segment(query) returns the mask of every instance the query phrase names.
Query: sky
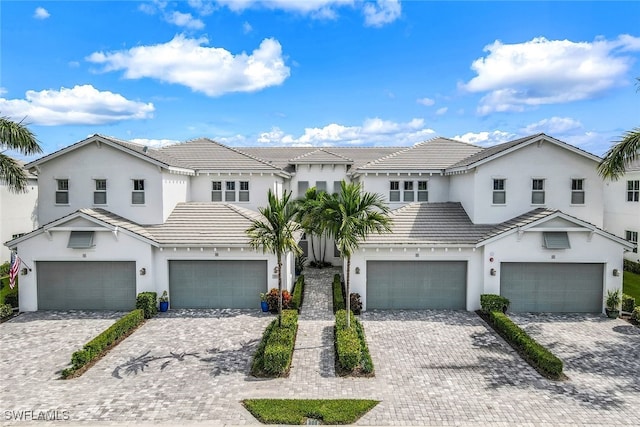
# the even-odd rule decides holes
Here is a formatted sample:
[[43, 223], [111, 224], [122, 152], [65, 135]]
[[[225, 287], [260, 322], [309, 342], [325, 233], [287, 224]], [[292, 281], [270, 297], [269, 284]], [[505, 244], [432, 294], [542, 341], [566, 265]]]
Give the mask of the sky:
[[46, 154], [98, 133], [155, 147], [205, 137], [233, 146], [408, 146], [440, 136], [457, 139], [483, 147], [542, 132], [600, 156], [627, 130], [640, 126], [640, 96], [636, 79], [640, 74], [640, 2], [561, 2], [345, 0], [25, 1], [0, 1], [0, 115], [26, 124], [36, 135]]

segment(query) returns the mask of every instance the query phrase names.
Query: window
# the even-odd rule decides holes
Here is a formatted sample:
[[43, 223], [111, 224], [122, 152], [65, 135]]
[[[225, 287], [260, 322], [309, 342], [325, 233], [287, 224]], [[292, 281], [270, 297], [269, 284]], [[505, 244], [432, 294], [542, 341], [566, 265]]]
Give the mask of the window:
[[226, 187], [225, 196], [225, 201], [228, 202], [235, 202], [235, 194], [236, 186], [234, 181], [228, 181], [224, 184], [226, 184], [225, 189]]
[[96, 205], [102, 205], [107, 204], [107, 183], [106, 179], [96, 179], [95, 182], [94, 201], [92, 202]]
[[69, 204], [69, 190], [68, 192], [69, 180], [67, 179], [57, 179], [57, 190], [55, 194], [55, 204]]
[[505, 179], [493, 179], [493, 193], [492, 204], [506, 204]]
[[544, 246], [548, 249], [566, 249], [570, 248], [569, 240], [567, 232], [543, 232]]
[[585, 204], [584, 179], [572, 179], [571, 190], [571, 204]]
[[240, 181], [239, 184], [240, 188], [239, 189], [238, 201], [241, 202], [249, 202], [249, 182], [247, 181]]
[[327, 190], [327, 182], [325, 181], [316, 181], [316, 190], [319, 192], [323, 191], [326, 192]]
[[390, 188], [389, 201], [392, 202], [399, 202], [400, 200], [399, 181], [391, 181], [390, 184]]
[[630, 202], [638, 202], [640, 199], [640, 183], [639, 179], [634, 181], [627, 181], [627, 201]]
[[134, 179], [133, 182], [132, 200], [132, 204], [145, 204], [145, 187], [143, 179]]
[[[637, 245], [638, 241], [638, 232], [636, 232], [627, 230], [625, 231], [626, 239], [626, 240], [632, 243]], [[638, 250], [636, 246], [633, 250], [634, 254], [638, 252]]]
[[544, 179], [532, 179], [532, 193], [531, 204], [545, 204]]
[[427, 202], [428, 200], [428, 191], [427, 181], [418, 181], [417, 197], [417, 201], [422, 202]]
[[93, 247], [94, 231], [72, 231], [71, 230], [67, 248], [78, 249], [85, 249]]
[[306, 192], [309, 187], [309, 185], [308, 181], [299, 181], [298, 184], [298, 197], [304, 197], [304, 196]]
[[211, 201], [215, 202], [219, 202], [222, 201], [222, 182], [220, 181], [213, 181], [212, 184], [212, 190]]
[[333, 193], [335, 194], [339, 194], [341, 191], [341, 182], [343, 181], [334, 181], [333, 186]]
[[413, 181], [404, 181], [403, 185], [404, 191], [403, 198], [405, 202], [413, 202], [414, 200], [414, 185]]

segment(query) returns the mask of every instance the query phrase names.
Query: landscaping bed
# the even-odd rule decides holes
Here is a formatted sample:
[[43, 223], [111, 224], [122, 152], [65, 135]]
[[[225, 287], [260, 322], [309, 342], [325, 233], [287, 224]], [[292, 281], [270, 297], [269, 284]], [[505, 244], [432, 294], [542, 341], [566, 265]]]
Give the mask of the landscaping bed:
[[339, 310], [346, 310], [345, 299], [344, 294], [340, 278], [340, 274], [335, 274], [332, 284], [333, 306], [333, 310], [334, 314]]
[[297, 310], [282, 310], [282, 326], [278, 328], [278, 318], [274, 319], [266, 328], [261, 341], [255, 353], [251, 368], [251, 375], [258, 377], [287, 377], [289, 372], [294, 349], [298, 325], [298, 314]]
[[248, 399], [243, 401], [245, 408], [262, 423], [269, 424], [276, 424], [299, 425], [304, 424], [309, 419], [322, 421], [323, 424], [351, 424], [355, 422], [380, 402], [373, 400], [346, 399], [318, 400], [305, 399], [301, 400], [289, 399]]
[[336, 359], [335, 366], [336, 374], [340, 376], [355, 376], [374, 377], [374, 367], [367, 344], [363, 326], [355, 317], [351, 312], [350, 319], [351, 327], [346, 329], [346, 310], [338, 310], [335, 316], [335, 347]]

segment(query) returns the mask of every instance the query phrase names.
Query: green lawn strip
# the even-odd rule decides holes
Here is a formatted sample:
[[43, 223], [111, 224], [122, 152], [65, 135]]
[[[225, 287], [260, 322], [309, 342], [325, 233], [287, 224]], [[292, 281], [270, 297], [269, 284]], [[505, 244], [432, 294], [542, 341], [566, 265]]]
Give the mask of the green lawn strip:
[[319, 419], [325, 424], [352, 424], [380, 402], [373, 400], [351, 399], [320, 400], [306, 399], [297, 400], [293, 399], [247, 399], [242, 402], [249, 412], [261, 422], [267, 424], [277, 424], [300, 425], [305, 423], [307, 418]]
[[640, 275], [629, 271], [623, 271], [623, 293], [633, 297], [636, 299], [636, 304], [640, 304]]

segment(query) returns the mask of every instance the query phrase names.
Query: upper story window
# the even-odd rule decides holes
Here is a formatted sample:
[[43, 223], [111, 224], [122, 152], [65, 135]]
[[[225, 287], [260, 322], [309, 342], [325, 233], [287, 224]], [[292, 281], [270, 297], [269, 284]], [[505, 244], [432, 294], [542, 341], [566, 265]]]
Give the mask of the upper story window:
[[327, 182], [325, 181], [316, 181], [316, 190], [319, 192], [323, 191], [326, 192], [327, 190]]
[[[240, 181], [236, 183], [235, 181], [212, 181], [211, 200], [214, 202], [218, 202], [223, 201], [223, 186], [224, 188], [224, 202], [235, 202], [236, 200], [240, 202], [247, 202], [250, 200], [249, 181]], [[236, 190], [238, 191], [236, 196]]]
[[572, 179], [571, 190], [571, 204], [584, 204], [585, 202], [584, 179]]
[[638, 202], [640, 199], [640, 182], [639, 180], [636, 180], [632, 181], [627, 181], [627, 201], [630, 202]]
[[304, 196], [306, 192], [309, 187], [309, 185], [308, 181], [298, 181], [298, 197], [304, 197]]
[[107, 179], [95, 179], [95, 189], [93, 197], [94, 198], [93, 203], [96, 205], [103, 205], [107, 204]]
[[539, 205], [545, 203], [545, 194], [544, 187], [545, 179], [532, 179], [532, 190], [531, 203]]
[[55, 196], [55, 204], [69, 204], [69, 179], [57, 179], [57, 186]]
[[238, 201], [241, 202], [249, 202], [250, 199], [249, 194], [249, 181], [240, 181], [239, 184], [239, 188]]
[[341, 191], [341, 185], [342, 181], [334, 181], [333, 184], [333, 193], [335, 194], [339, 194]]
[[212, 196], [211, 200], [215, 202], [223, 201], [222, 200], [222, 182], [220, 181], [213, 181], [212, 184]]
[[414, 182], [412, 181], [404, 181], [403, 185], [404, 191], [403, 196], [403, 200], [406, 202], [412, 202], [415, 200], [414, 193]]
[[426, 181], [418, 181], [417, 196], [417, 201], [422, 202], [427, 202], [428, 200], [428, 182]]
[[[637, 245], [638, 241], [638, 232], [626, 230], [625, 232], [626, 238], [626, 240], [632, 243]], [[637, 248], [636, 246], [633, 250], [634, 253], [637, 253]]]
[[506, 204], [506, 179], [493, 179], [493, 187], [492, 204]]
[[236, 183], [233, 181], [227, 181], [226, 183], [225, 190], [226, 188], [225, 195], [225, 201], [228, 202], [235, 202], [236, 198], [235, 189], [236, 191]]
[[399, 181], [390, 181], [390, 186], [389, 201], [392, 202], [399, 202], [400, 200]]
[[133, 182], [132, 200], [132, 204], [145, 204], [145, 179], [134, 179]]

